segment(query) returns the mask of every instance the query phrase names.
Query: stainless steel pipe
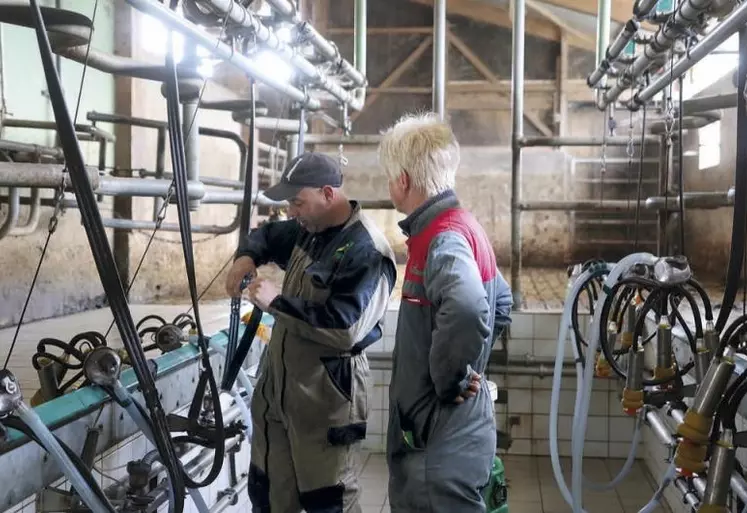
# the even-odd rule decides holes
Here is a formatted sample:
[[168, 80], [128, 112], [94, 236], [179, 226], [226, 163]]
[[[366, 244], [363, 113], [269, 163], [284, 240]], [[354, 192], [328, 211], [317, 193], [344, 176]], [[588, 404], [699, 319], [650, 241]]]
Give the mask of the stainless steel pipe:
[[[200, 3], [222, 16], [226, 16], [237, 25], [250, 31], [255, 38], [304, 75], [313, 86], [321, 88], [339, 100], [342, 104], [346, 104], [355, 110], [361, 110], [362, 106], [352, 93], [344, 89], [339, 83], [323, 73], [317, 67], [302, 56], [300, 52], [278, 39], [273, 30], [263, 24], [260, 18], [249, 10], [233, 0], [201, 0]], [[324, 47], [324, 51], [331, 51], [333, 56], [338, 54], [335, 48], [329, 45], [328, 41], [320, 36], [319, 44]], [[313, 33], [319, 35], [313, 29], [308, 31], [309, 35]], [[321, 43], [322, 39], [325, 44]]]
[[322, 106], [318, 100], [311, 98], [301, 90], [288, 83], [277, 79], [266, 73], [262, 67], [242, 54], [235, 51], [233, 47], [217, 40], [210, 34], [184, 18], [164, 5], [154, 0], [126, 0], [128, 4], [139, 10], [156, 18], [169, 28], [179, 33], [204, 47], [214, 56], [232, 64], [242, 71], [292, 99], [310, 110], [319, 110]]
[[[339, 51], [334, 44], [329, 41], [316, 30], [312, 25], [301, 20], [293, 5], [287, 0], [267, 0], [267, 3], [281, 15], [293, 22], [297, 24], [297, 29], [306, 40], [314, 46], [325, 60], [333, 62], [338, 69], [358, 87], [364, 87], [367, 83], [365, 72], [365, 65], [361, 70], [358, 52], [354, 52], [356, 60], [354, 66], [340, 55]], [[365, 2], [363, 14], [358, 11], [359, 5], [356, 3], [356, 14], [362, 14], [365, 24]], [[355, 30], [357, 31], [361, 28], [356, 24]], [[355, 19], [359, 19], [357, 15]]]
[[[0, 187], [27, 187], [58, 188], [62, 182], [64, 165], [60, 164], [46, 164], [26, 163], [0, 162]], [[99, 169], [90, 166], [86, 168], [90, 182], [95, 191], [100, 185]], [[65, 173], [65, 189], [71, 189], [72, 186], [69, 174]]]
[[[619, 136], [607, 137], [606, 141], [601, 137], [523, 137], [519, 139], [518, 144], [522, 147], [600, 147], [606, 144], [608, 146], [626, 146], [630, 143], [628, 137]], [[660, 144], [660, 137], [652, 136], [647, 135], [643, 139], [644, 144]], [[633, 137], [633, 145], [641, 145], [641, 137]]]
[[662, 444], [671, 448], [677, 446], [677, 439], [673, 436], [671, 432], [659, 415], [657, 411], [650, 409], [646, 411], [645, 418], [652, 430]]
[[[144, 220], [118, 219], [114, 218], [102, 218], [103, 227], [124, 230], [154, 230], [156, 227], [156, 222], [152, 221]], [[239, 227], [240, 222], [240, 218], [237, 214], [232, 223], [224, 226], [218, 225], [207, 225], [191, 224], [191, 232], [194, 233], [221, 235], [231, 233]], [[179, 232], [180, 228], [178, 223], [162, 223], [159, 228], [159, 231], [175, 232]]]
[[634, 95], [632, 103], [639, 107], [651, 100], [654, 96], [675, 80], [690, 69], [712, 51], [740, 29], [747, 21], [747, 3], [742, 3], [726, 18], [712, 30], [698, 43], [692, 47], [688, 53], [675, 62], [673, 66], [669, 66], [663, 71], [646, 87]]
[[9, 190], [9, 195], [8, 210], [2, 225], [0, 225], [0, 239], [4, 238], [6, 235], [10, 234], [17, 224], [20, 212], [20, 190], [16, 187], [11, 187]]
[[434, 0], [433, 9], [433, 53], [432, 106], [433, 111], [443, 120], [446, 115], [446, 57], [447, 51], [446, 28], [446, 0]]
[[[199, 182], [200, 168], [199, 119], [199, 107], [197, 98], [185, 101], [182, 106], [182, 119], [184, 143], [185, 164], [188, 182]], [[199, 207], [199, 199], [190, 199], [188, 203], [189, 210], [196, 211]]]
[[[100, 177], [98, 187], [94, 188], [94, 192], [99, 195], [118, 196], [140, 196], [149, 197], [166, 196], [170, 187], [172, 182], [168, 180], [157, 180], [133, 178]], [[206, 191], [202, 183], [198, 182], [188, 182], [188, 197], [191, 199], [202, 199], [205, 195]]]
[[514, 309], [520, 309], [522, 304], [522, 289], [521, 278], [522, 256], [521, 204], [522, 198], [522, 147], [520, 142], [524, 137], [523, 119], [524, 115], [524, 90], [525, 56], [524, 57], [526, 11], [525, 0], [514, 0], [512, 44], [512, 106], [511, 110], [512, 118], [512, 131], [511, 190], [511, 284]]

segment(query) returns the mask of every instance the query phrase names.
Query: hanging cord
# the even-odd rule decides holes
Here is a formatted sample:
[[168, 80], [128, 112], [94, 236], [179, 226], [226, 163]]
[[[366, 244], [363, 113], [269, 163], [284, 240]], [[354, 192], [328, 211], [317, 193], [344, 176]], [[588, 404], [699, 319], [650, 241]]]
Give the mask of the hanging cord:
[[58, 134], [65, 157], [72, 185], [93, 258], [105, 293], [122, 335], [122, 340], [129, 357], [150, 414], [154, 436], [154, 444], [161, 456], [171, 484], [173, 497], [170, 513], [182, 513], [184, 508], [184, 483], [173, 441], [169, 437], [165, 412], [160, 400], [152, 369], [145, 357], [129, 308], [97, 204], [94, 192], [87, 173], [78, 139], [55, 66], [48, 34], [37, 0], [30, 0], [32, 13], [41, 59], [58, 130]]
[[664, 217], [666, 221], [664, 224], [664, 244], [663, 249], [664, 253], [669, 253], [669, 206], [668, 202], [669, 198], [669, 176], [672, 160], [670, 157], [672, 145], [672, 134], [674, 121], [673, 104], [672, 98], [674, 53], [672, 51], [670, 66], [670, 80], [668, 93], [665, 91], [665, 139], [666, 143], [663, 149], [666, 153], [664, 159], [665, 163], [664, 190], [665, 200]]
[[[629, 213], [631, 210], [631, 202], [632, 188], [633, 162], [634, 151], [633, 136], [634, 131], [633, 116], [633, 111], [629, 109], [629, 128], [628, 143], [626, 148], [626, 152], [628, 157], [628, 163], [627, 174], [628, 184], [627, 207]], [[630, 240], [630, 225], [627, 225], [626, 232], [626, 238]]]
[[[20, 317], [17, 324], [8, 354], [4, 363], [3, 369], [7, 369], [12, 354], [33, 292], [52, 237], [57, 228], [60, 216], [64, 213], [63, 206], [66, 172], [66, 168], [63, 168], [61, 183], [56, 190], [55, 195], [55, 204], [53, 213], [48, 224], [48, 231], [37, 266], [28, 291]], [[86, 51], [76, 104], [75, 116], [73, 121], [74, 125], [77, 121], [88, 64], [91, 45], [93, 37], [98, 4], [98, 0], [95, 0], [91, 21], [91, 32]], [[5, 112], [3, 102], [3, 113]]]
[[634, 252], [638, 252], [639, 248], [640, 215], [642, 198], [643, 174], [645, 151], [646, 123], [647, 106], [645, 103], [643, 106], [642, 120], [641, 137], [640, 154], [638, 170], [638, 174], [637, 195], [635, 212], [634, 239]]
[[[208, 475], [201, 481], [195, 481], [181, 468], [181, 477], [189, 488], [200, 488], [211, 484], [218, 476], [222, 468], [225, 455], [225, 448], [222, 442], [225, 438], [222, 405], [214, 373], [210, 361], [209, 348], [203, 329], [198, 305], [190, 215], [188, 208], [188, 181], [184, 143], [184, 134], [180, 121], [180, 99], [176, 64], [173, 49], [173, 31], [169, 29], [168, 36], [169, 50], [166, 55], [167, 76], [165, 81], [168, 121], [170, 126], [169, 135], [173, 174], [184, 260], [194, 312], [194, 317], [201, 356], [201, 366], [198, 386], [189, 413], [199, 413], [204, 399], [205, 384], [209, 386], [214, 414], [215, 438], [218, 442], [215, 446], [214, 459]], [[175, 10], [178, 4], [177, 0], [171, 0], [170, 9]], [[197, 419], [190, 415], [192, 421], [197, 422]]]
[[683, 120], [683, 78], [681, 74], [678, 80], [679, 93], [678, 104], [678, 171], [679, 193], [679, 224], [680, 246], [680, 254], [686, 257], [685, 242], [685, 219], [684, 196], [684, 159]]
[[[125, 294], [129, 298], [133, 285], [142, 267], [146, 256], [154, 240], [157, 240], [156, 235], [166, 217], [166, 212], [170, 203], [175, 190], [175, 177], [172, 175], [172, 180], [162, 205], [158, 212], [155, 226], [144, 249], [132, 278], [130, 280]], [[185, 136], [188, 138], [194, 128], [196, 119], [201, 101], [207, 84], [207, 79], [205, 76], [202, 83], [197, 102], [198, 106], [192, 116], [189, 127]], [[221, 42], [227, 26], [228, 16], [226, 16], [216, 41], [216, 45]], [[108, 337], [115, 323], [112, 319], [104, 337]], [[157, 239], [162, 242], [165, 239]], [[206, 239], [211, 240], [212, 238]]]
[[[271, 140], [270, 146], [275, 147], [279, 142], [279, 130], [278, 132], [280, 116], [291, 107], [291, 103], [289, 99], [285, 98], [281, 106]], [[228, 258], [221, 268], [216, 273], [211, 279], [208, 284], [203, 290], [198, 297], [198, 301], [207, 293], [223, 272], [234, 260], [235, 256], [235, 252], [228, 257]], [[255, 211], [260, 191], [258, 186], [250, 209], [249, 218], [255, 215]], [[258, 175], [258, 178], [265, 176], [265, 170], [262, 173]], [[191, 313], [193, 308], [191, 305], [186, 313]], [[239, 237], [245, 237], [247, 233], [240, 233]], [[252, 133], [249, 137], [253, 137]]]

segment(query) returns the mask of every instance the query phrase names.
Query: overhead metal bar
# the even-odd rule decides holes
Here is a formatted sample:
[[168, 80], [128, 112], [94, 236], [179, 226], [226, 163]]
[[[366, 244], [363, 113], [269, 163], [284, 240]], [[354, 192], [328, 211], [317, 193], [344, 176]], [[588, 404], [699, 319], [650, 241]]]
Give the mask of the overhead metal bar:
[[522, 174], [522, 147], [520, 142], [524, 137], [523, 117], [524, 113], [524, 85], [525, 63], [524, 47], [525, 43], [525, 26], [526, 16], [524, 0], [513, 0], [514, 10], [513, 14], [512, 67], [512, 131], [511, 190], [511, 284], [514, 309], [521, 309], [522, 301], [521, 273], [522, 257], [521, 210]]
[[647, 86], [633, 96], [633, 105], [638, 108], [649, 101], [672, 82], [690, 69], [713, 50], [724, 42], [747, 23], [747, 3], [740, 3], [731, 14], [715, 27], [698, 43], [672, 65], [668, 67], [661, 73]]
[[142, 12], [150, 15], [162, 22], [166, 26], [201, 45], [214, 56], [232, 64], [252, 77], [294, 100], [310, 110], [318, 110], [322, 107], [320, 101], [310, 97], [307, 93], [288, 83], [277, 79], [268, 74], [260, 65], [238, 52], [232, 47], [220, 41], [216, 41], [215, 37], [177, 14], [164, 5], [154, 0], [126, 0], [128, 4]]
[[[272, 29], [263, 24], [259, 17], [249, 10], [233, 0], [206, 0], [201, 3], [222, 16], [227, 16], [233, 22], [239, 26], [249, 30], [256, 39], [298, 70], [311, 82], [314, 87], [318, 87], [328, 92], [342, 103], [348, 105], [355, 110], [361, 110], [363, 103], [351, 93], [343, 88], [339, 83], [323, 73], [314, 65], [293, 48], [280, 40]], [[327, 40], [320, 36], [319, 45], [330, 52], [333, 57], [340, 54]], [[365, 84], [365, 78], [356, 72], [356, 78], [361, 80], [360, 86]], [[350, 69], [355, 70], [348, 63]], [[326, 58], [329, 54], [323, 54]], [[317, 35], [316, 31], [312, 32]]]

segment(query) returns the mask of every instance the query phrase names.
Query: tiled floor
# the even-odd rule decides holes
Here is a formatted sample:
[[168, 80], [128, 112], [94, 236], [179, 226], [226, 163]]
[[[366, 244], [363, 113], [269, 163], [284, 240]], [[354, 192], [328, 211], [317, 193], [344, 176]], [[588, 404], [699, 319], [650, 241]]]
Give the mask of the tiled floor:
[[[509, 455], [503, 457], [508, 485], [509, 513], [568, 513], [572, 510], [564, 501], [556, 484], [549, 457], [514, 456]], [[638, 461], [625, 480], [614, 490], [606, 492], [585, 492], [583, 501], [584, 509], [589, 513], [636, 513], [649, 501], [657, 486], [652, 477], [648, 474], [643, 463]], [[390, 513], [387, 496], [387, 481], [388, 477], [385, 457], [381, 454], [368, 454], [361, 477], [362, 492], [361, 505], [364, 513]], [[584, 463], [584, 473], [600, 481], [610, 481], [622, 466], [624, 460], [612, 459], [587, 459]], [[571, 467], [569, 458], [561, 458], [561, 465], [569, 481]], [[661, 506], [654, 511], [660, 513], [669, 513], [669, 508]]]

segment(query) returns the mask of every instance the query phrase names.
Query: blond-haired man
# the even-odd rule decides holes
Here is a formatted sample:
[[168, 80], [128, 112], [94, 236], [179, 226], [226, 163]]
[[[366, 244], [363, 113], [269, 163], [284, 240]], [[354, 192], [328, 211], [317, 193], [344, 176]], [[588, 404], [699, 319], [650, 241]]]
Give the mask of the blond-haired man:
[[460, 160], [459, 145], [449, 125], [432, 114], [407, 115], [385, 132], [379, 148], [379, 160], [388, 177], [390, 195], [396, 209], [408, 216], [399, 224], [408, 237], [408, 256], [396, 337], [390, 395], [387, 456], [390, 473], [389, 494], [392, 512], [485, 512], [481, 491], [488, 483], [496, 446], [496, 432], [491, 401], [486, 382], [482, 378], [496, 333], [510, 323], [511, 291], [496, 265], [496, 260], [488, 237], [474, 217], [461, 206], [453, 189]]

